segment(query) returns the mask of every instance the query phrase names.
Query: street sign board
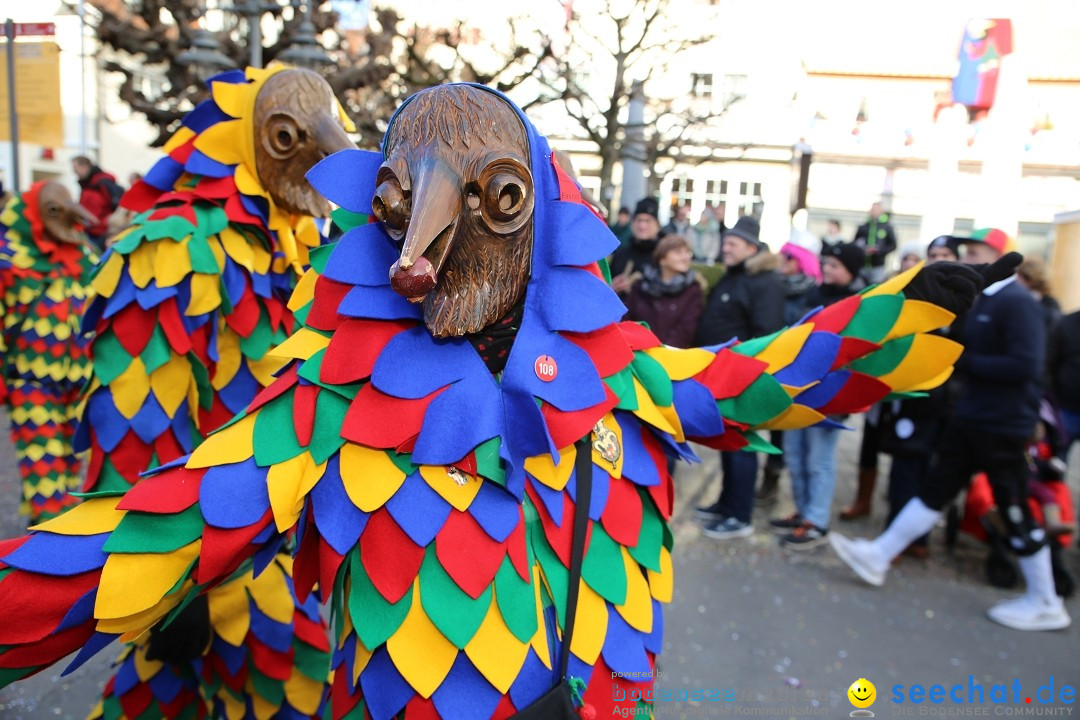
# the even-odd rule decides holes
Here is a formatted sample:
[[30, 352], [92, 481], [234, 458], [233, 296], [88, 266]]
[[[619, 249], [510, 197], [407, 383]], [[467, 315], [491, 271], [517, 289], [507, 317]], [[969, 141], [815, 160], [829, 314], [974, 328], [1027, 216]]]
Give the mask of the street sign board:
[[[60, 96], [59, 46], [52, 42], [17, 42], [14, 46], [16, 78], [16, 106], [19, 117], [19, 142], [49, 146], [63, 146], [63, 117]], [[11, 140], [10, 117], [8, 105], [7, 70], [6, 53], [0, 53], [0, 140]]]
[[37, 23], [14, 23], [14, 32], [17, 37], [42, 36], [55, 36], [55, 24], [51, 22], [39, 22]]

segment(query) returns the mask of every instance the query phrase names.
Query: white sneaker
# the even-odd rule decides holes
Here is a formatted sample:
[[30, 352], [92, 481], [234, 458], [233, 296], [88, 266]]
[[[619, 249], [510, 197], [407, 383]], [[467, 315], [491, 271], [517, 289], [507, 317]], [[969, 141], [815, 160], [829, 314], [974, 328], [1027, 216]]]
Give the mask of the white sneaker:
[[889, 563], [881, 559], [870, 541], [862, 538], [851, 539], [833, 531], [826, 536], [830, 544], [836, 553], [861, 579], [870, 584], [879, 587], [883, 585], [889, 567]]
[[1017, 630], [1032, 631], [1055, 630], [1063, 629], [1071, 625], [1071, 619], [1060, 596], [1050, 600], [1024, 595], [991, 607], [987, 613], [990, 619], [1004, 626]]

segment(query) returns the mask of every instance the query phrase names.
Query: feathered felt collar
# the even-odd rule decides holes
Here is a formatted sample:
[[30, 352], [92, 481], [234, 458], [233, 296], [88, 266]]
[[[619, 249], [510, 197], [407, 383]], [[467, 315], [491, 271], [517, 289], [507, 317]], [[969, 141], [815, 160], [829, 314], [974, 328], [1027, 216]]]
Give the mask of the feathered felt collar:
[[[547, 453], [558, 463], [561, 450], [586, 434], [602, 416], [620, 402], [620, 392], [603, 379], [623, 372], [633, 358], [633, 345], [618, 325], [625, 307], [604, 281], [597, 262], [618, 245], [605, 223], [580, 201], [579, 189], [556, 163], [546, 141], [517, 107], [502, 97], [515, 110], [527, 132], [536, 198], [532, 263], [521, 324], [501, 377], [494, 378], [466, 338], [437, 339], [421, 324], [422, 311], [392, 290], [387, 271], [401, 251], [379, 222], [352, 228], [324, 257], [321, 250], [313, 253], [312, 264], [319, 273], [306, 325], [331, 337], [321, 362], [320, 380], [338, 385], [370, 378], [359, 390], [342, 430], [342, 436], [368, 446], [412, 450], [414, 463], [445, 465], [459, 463], [477, 448], [496, 438], [508, 472], [507, 487], [520, 497], [525, 459]], [[382, 154], [350, 149], [325, 159], [310, 172], [307, 179], [329, 199], [354, 213], [368, 212]]]

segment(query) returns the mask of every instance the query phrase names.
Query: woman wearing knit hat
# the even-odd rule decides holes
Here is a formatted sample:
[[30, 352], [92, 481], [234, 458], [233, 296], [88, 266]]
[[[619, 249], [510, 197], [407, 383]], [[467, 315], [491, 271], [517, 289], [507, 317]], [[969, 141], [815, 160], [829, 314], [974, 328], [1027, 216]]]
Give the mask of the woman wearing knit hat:
[[[785, 547], [794, 550], [809, 549], [825, 542], [828, 531], [835, 486], [835, 460], [838, 426], [826, 423], [811, 427], [784, 433], [784, 451], [791, 476], [796, 512], [788, 517], [775, 519], [769, 522], [778, 531], [784, 533], [781, 542]], [[865, 289], [869, 285], [860, 273], [866, 262], [865, 252], [858, 246], [848, 242], [825, 247], [822, 256], [822, 285], [815, 287], [809, 294], [807, 306], [830, 305]]]
[[821, 239], [806, 231], [792, 230], [791, 239], [780, 248], [780, 271], [782, 275], [785, 289], [784, 324], [791, 325], [799, 321], [809, 308], [808, 301], [810, 292], [822, 282], [822, 275], [820, 258], [822, 247]]
[[901, 248], [900, 255], [900, 272], [903, 272], [915, 266], [924, 259], [921, 244], [917, 243], [908, 243]]
[[[810, 293], [817, 288], [822, 279], [820, 258], [822, 240], [805, 230], [792, 229], [789, 241], [782, 246], [780, 252], [780, 272], [785, 293], [784, 306], [784, 324], [790, 326], [799, 321], [810, 308], [808, 301]], [[756, 503], [762, 505], [771, 504], [777, 499], [779, 478], [786, 465], [785, 457], [782, 453], [767, 455], [761, 483], [756, 494]], [[772, 430], [770, 434], [770, 442], [783, 451], [783, 432]]]

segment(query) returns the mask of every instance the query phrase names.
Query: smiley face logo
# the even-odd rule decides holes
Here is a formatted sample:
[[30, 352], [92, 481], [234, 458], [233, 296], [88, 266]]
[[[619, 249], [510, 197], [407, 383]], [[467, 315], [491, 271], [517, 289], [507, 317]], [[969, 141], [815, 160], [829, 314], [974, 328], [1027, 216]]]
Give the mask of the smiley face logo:
[[864, 678], [860, 678], [851, 685], [848, 690], [848, 696], [849, 700], [854, 707], [862, 709], [870, 707], [874, 702], [876, 698], [876, 688], [872, 683]]

